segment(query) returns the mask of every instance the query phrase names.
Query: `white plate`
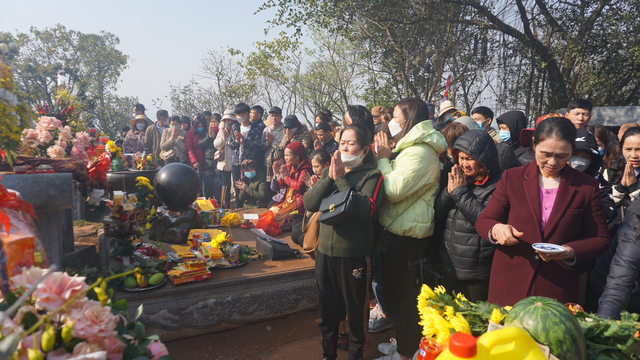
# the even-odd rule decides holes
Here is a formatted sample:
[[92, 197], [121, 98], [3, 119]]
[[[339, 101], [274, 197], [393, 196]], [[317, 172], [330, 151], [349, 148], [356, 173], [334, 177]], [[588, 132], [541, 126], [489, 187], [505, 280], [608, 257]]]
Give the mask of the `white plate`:
[[567, 249], [559, 245], [547, 243], [534, 243], [536, 244], [532, 244], [533, 249], [541, 253], [548, 254], [558, 254], [563, 252]]

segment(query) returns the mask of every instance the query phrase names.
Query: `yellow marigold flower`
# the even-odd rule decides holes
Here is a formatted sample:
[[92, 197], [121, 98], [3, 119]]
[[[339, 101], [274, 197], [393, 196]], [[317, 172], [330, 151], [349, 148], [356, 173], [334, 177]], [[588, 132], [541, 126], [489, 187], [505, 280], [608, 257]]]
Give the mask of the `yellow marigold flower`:
[[156, 209], [154, 206], [150, 211], [150, 215], [153, 216], [156, 214]]
[[505, 306], [504, 308], [508, 313], [512, 308], [512, 306]]
[[446, 293], [446, 288], [445, 290], [444, 286], [440, 285], [434, 289], [435, 294], [440, 295]]
[[507, 316], [504, 314], [502, 314], [501, 310], [498, 308], [494, 308], [492, 311], [490, 318], [491, 321], [496, 324], [501, 324], [502, 322], [502, 320]]
[[461, 313], [457, 313], [454, 317], [450, 318], [449, 321], [457, 333], [458, 332], [467, 334], [471, 334], [471, 332], [470, 327], [467, 321]]
[[147, 230], [151, 228], [151, 223], [147, 223], [145, 227]]

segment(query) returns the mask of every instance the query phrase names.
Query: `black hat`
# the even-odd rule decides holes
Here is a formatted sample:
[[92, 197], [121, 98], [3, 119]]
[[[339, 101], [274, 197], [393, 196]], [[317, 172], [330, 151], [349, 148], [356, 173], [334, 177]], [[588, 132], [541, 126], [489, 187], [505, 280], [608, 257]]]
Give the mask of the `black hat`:
[[274, 113], [275, 114], [282, 115], [282, 109], [280, 107], [274, 106], [270, 108], [268, 112], [270, 114]]
[[301, 126], [301, 124], [298, 119], [296, 115], [287, 115], [284, 120], [284, 128], [296, 128]]
[[591, 162], [588, 168], [583, 172], [587, 174], [595, 177], [599, 171], [602, 161], [601, 157], [598, 150], [597, 140], [596, 140], [595, 136], [584, 127], [582, 127], [576, 130], [575, 150], [584, 150], [589, 152], [591, 156]]

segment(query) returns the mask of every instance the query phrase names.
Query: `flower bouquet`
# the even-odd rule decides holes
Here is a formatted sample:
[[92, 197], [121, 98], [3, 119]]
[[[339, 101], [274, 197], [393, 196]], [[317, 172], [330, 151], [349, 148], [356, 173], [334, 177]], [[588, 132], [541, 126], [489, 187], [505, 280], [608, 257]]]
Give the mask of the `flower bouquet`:
[[21, 154], [43, 157], [48, 157], [52, 159], [59, 160], [70, 158], [76, 160], [87, 160], [87, 149], [91, 144], [91, 139], [88, 133], [81, 131], [77, 132], [74, 136], [69, 126], [63, 126], [61, 121], [53, 117], [43, 117], [38, 117], [38, 124], [35, 129], [23, 129], [21, 139], [22, 143]]
[[[132, 274], [141, 269], [136, 269], [106, 278], [100, 278], [91, 285], [86, 285], [84, 277], [72, 276], [63, 272], [32, 267], [23, 269], [22, 273], [12, 277], [12, 292], [6, 293], [0, 306], [3, 311], [0, 315], [2, 325], [0, 329], [2, 336], [0, 347], [5, 358], [37, 360], [52, 359], [82, 360], [95, 359], [126, 360], [133, 359], [172, 360], [166, 348], [159, 340], [158, 335], [147, 335], [145, 325], [138, 321], [143, 309], [141, 305], [137, 310], [134, 319], [129, 319], [125, 312], [128, 308], [128, 302], [123, 299], [115, 301], [112, 290], [107, 290], [107, 283], [112, 280]], [[97, 297], [98, 301], [87, 299], [88, 294]]]
[[109, 140], [106, 145], [111, 157], [111, 169], [115, 171], [120, 170], [124, 168], [123, 155], [122, 149], [115, 145], [114, 141]]

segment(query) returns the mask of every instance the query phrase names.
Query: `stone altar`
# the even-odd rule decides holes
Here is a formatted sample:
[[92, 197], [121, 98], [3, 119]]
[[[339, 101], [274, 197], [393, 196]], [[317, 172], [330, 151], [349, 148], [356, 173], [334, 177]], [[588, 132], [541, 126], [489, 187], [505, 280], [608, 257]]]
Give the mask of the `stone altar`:
[[73, 208], [73, 180], [71, 173], [57, 173], [55, 174], [25, 174], [19, 175], [11, 174], [3, 175], [0, 182], [5, 187], [19, 192], [22, 198], [33, 206], [39, 221], [35, 222], [40, 236], [40, 240], [45, 250], [50, 264], [55, 264], [62, 268], [63, 252], [69, 249], [69, 243], [73, 252], [73, 227], [65, 226], [65, 222], [72, 221], [70, 216], [66, 221], [65, 211]]
[[[144, 304], [144, 312], [141, 320], [149, 325], [148, 331], [160, 335], [163, 341], [167, 341], [224, 330], [244, 324], [276, 318], [316, 308], [318, 304], [318, 292], [314, 272], [315, 262], [307, 255], [303, 255], [301, 259], [293, 259], [273, 261], [251, 258], [246, 265], [229, 269], [212, 269], [212, 279], [173, 286], [169, 281], [159, 289], [140, 292], [116, 291], [116, 298], [125, 298], [129, 303], [129, 312], [133, 315], [140, 304]], [[256, 235], [248, 229], [236, 227], [231, 229], [235, 243], [255, 246]], [[280, 238], [287, 240], [292, 248], [300, 248], [290, 240], [290, 236]], [[169, 244], [163, 244], [163, 249], [169, 249]]]

